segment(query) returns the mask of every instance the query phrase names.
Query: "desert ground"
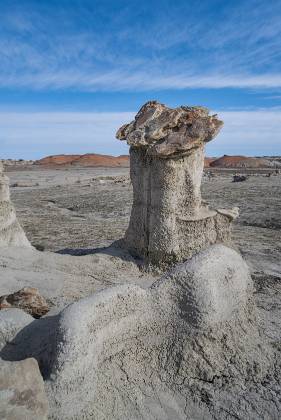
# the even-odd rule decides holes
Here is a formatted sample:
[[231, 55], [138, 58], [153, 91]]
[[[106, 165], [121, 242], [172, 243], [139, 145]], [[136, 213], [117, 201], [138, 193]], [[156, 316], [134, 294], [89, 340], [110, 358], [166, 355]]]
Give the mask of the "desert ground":
[[[43, 169], [35, 167], [22, 170], [11, 170], [7, 172], [10, 179], [11, 197], [16, 209], [19, 220], [33, 246], [40, 250], [55, 252], [59, 266], [71, 275], [73, 270], [84, 276], [79, 282], [76, 276], [72, 282], [67, 282], [70, 292], [60, 291], [61, 296], [56, 296], [57, 289], [48, 286], [36, 281], [32, 282], [28, 278], [28, 284], [38, 288], [60, 307], [70, 302], [86, 296], [104, 287], [124, 282], [135, 282], [147, 288], [157, 277], [158, 273], [146, 273], [139, 269], [134, 260], [128, 261], [128, 256], [116, 256], [116, 250], [110, 246], [123, 236], [128, 225], [132, 200], [132, 188], [129, 175], [129, 168], [89, 168]], [[280, 233], [281, 195], [281, 175], [267, 177], [265, 171], [252, 171], [246, 182], [232, 183], [234, 170], [214, 170], [211, 178], [204, 174], [202, 185], [202, 198], [209, 203], [210, 207], [220, 208], [238, 206], [240, 210], [240, 217], [233, 223], [233, 244], [247, 261], [258, 290], [266, 290], [272, 295], [281, 290], [281, 237]], [[24, 279], [18, 285], [14, 285], [13, 290], [25, 286]], [[2, 294], [7, 293], [7, 285], [2, 283], [1, 288]], [[50, 265], [55, 257], [53, 252], [50, 256]]]
[[[9, 171], [12, 199], [16, 207], [18, 218], [32, 244], [39, 249], [77, 255], [98, 252], [123, 236], [128, 224], [132, 202], [132, 191], [128, 168], [80, 168], [58, 169], [37, 169]], [[280, 218], [281, 210], [281, 175], [266, 177], [266, 171], [252, 171], [246, 182], [232, 183], [233, 171], [218, 171], [212, 171], [213, 177], [203, 176], [202, 189], [203, 199], [209, 203], [210, 207], [223, 208], [238, 206], [240, 210], [240, 217], [236, 220], [233, 230], [233, 241], [250, 266], [252, 274], [259, 276], [267, 275], [279, 277], [281, 272], [281, 238], [280, 234], [281, 224]]]
[[[120, 287], [131, 287], [135, 284], [146, 290], [163, 274], [144, 270], [139, 261], [132, 258], [127, 252], [112, 246], [124, 233], [128, 225], [132, 200], [132, 190], [128, 168], [73, 168], [56, 169], [32, 167], [24, 169], [9, 170], [11, 198], [16, 208], [18, 218], [33, 246], [39, 250], [32, 252], [28, 249], [18, 249], [16, 254], [8, 248], [1, 250], [1, 271], [4, 275], [0, 287], [0, 295], [13, 292], [25, 286], [37, 287], [42, 295], [46, 298], [51, 308], [46, 319], [46, 327], [64, 307], [83, 298], [116, 285]], [[218, 208], [239, 206], [240, 214], [233, 227], [233, 245], [242, 255], [249, 266], [254, 283], [254, 301], [257, 307], [259, 334], [266, 348], [280, 349], [281, 335], [281, 237], [280, 233], [281, 195], [281, 176], [272, 174], [269, 178], [263, 171], [253, 171], [245, 182], [232, 183], [233, 171], [212, 170], [212, 177], [204, 173], [202, 185], [202, 197], [211, 206]], [[212, 380], [191, 378], [194, 388], [191, 394], [185, 397], [174, 410], [174, 417], [169, 417], [169, 402], [171, 397], [166, 393], [160, 404], [164, 411], [160, 417], [153, 414], [154, 404], [146, 401], [148, 413], [147, 418], [169, 418], [277, 419], [280, 405], [279, 366], [276, 359], [274, 371], [268, 373], [262, 385], [253, 379], [246, 386], [241, 379], [244, 373], [234, 373], [234, 378], [222, 377], [222, 385]], [[29, 349], [30, 341], [28, 329], [11, 343], [7, 342], [0, 355], [5, 359], [18, 360], [27, 357], [26, 353], [20, 354], [22, 348]], [[37, 341], [44, 343], [40, 337], [43, 323], [37, 325], [35, 320], [34, 328], [38, 325], [39, 331], [31, 337], [39, 337], [27, 354], [40, 359], [37, 348]], [[123, 386], [123, 372], [129, 381], [130, 374], [122, 367], [113, 372], [110, 364], [105, 373], [109, 377], [121, 374], [119, 388]], [[238, 347], [230, 347], [223, 354], [228, 356], [242, 348], [241, 358], [252, 357], [242, 351], [246, 344], [242, 342]], [[85, 307], [81, 306], [81, 317], [87, 309], [87, 303], [92, 307], [98, 295], [85, 300]], [[250, 354], [254, 354], [259, 345], [259, 338], [252, 338]], [[192, 417], [193, 401], [201, 401], [195, 410], [196, 416]], [[199, 347], [193, 356], [205, 359]], [[258, 356], [260, 364], [266, 369], [266, 352], [263, 360]], [[244, 325], [237, 336], [243, 341]], [[129, 402], [132, 397], [129, 388], [127, 397]], [[115, 407], [109, 407], [112, 418]], [[49, 339], [43, 328], [42, 337]], [[97, 418], [110, 418], [100, 413]], [[228, 361], [226, 366], [231, 367], [233, 363]], [[136, 412], [132, 418], [140, 418]], [[79, 334], [83, 332], [79, 324]], [[144, 380], [149, 376], [146, 371]], [[101, 387], [101, 393], [107, 391]], [[143, 316], [142, 308], [139, 316]], [[104, 397], [97, 399], [102, 402]]]

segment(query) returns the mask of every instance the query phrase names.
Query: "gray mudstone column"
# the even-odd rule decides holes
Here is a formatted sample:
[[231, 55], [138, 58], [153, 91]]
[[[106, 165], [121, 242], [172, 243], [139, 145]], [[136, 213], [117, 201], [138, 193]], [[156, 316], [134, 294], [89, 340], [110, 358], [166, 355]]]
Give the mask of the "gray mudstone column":
[[137, 114], [134, 121], [121, 127], [116, 134], [118, 139], [127, 141], [130, 146], [130, 174], [133, 187], [133, 204], [129, 226], [122, 243], [132, 254], [142, 258], [153, 265], [164, 266], [185, 260], [209, 245], [218, 242], [229, 242], [231, 222], [237, 215], [237, 209], [227, 210], [210, 210], [207, 206], [202, 204], [200, 188], [204, 164], [204, 144], [215, 137], [223, 124], [216, 115], [210, 116], [207, 109], [200, 107], [182, 107], [171, 109], [155, 101], [151, 101], [145, 104]]
[[4, 175], [3, 164], [0, 161], [0, 247], [16, 246], [17, 247], [32, 247], [28, 240], [17, 219], [15, 210], [13, 205], [10, 200], [9, 181], [8, 177]]

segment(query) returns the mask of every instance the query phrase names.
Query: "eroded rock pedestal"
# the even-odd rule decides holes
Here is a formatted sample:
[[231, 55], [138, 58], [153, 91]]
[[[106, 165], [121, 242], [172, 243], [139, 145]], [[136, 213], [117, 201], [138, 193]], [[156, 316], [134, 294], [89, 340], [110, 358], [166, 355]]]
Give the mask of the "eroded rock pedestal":
[[31, 247], [31, 246], [26, 236], [17, 219], [15, 210], [13, 205], [10, 200], [9, 181], [8, 177], [4, 175], [2, 163], [0, 161], [0, 247], [12, 246], [21, 247]]
[[116, 134], [118, 139], [127, 141], [130, 146], [130, 172], [134, 194], [133, 204], [129, 226], [124, 239], [124, 245], [133, 254], [143, 258], [155, 265], [165, 265], [176, 262], [183, 261], [207, 246], [219, 242], [228, 242], [230, 238], [230, 230], [231, 222], [237, 215], [237, 210], [210, 210], [207, 206], [202, 204], [200, 188], [204, 164], [204, 144], [215, 137], [223, 124], [215, 115], [210, 116], [207, 109], [200, 107], [182, 107], [171, 109], [155, 101], [151, 101], [145, 104], [137, 114], [134, 121], [121, 127]]

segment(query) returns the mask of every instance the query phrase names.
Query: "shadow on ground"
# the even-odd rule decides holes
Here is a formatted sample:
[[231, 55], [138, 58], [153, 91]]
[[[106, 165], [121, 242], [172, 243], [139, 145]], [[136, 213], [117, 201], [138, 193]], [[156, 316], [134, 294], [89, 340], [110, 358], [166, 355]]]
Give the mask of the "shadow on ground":
[[122, 247], [122, 240], [117, 240], [110, 245], [106, 247], [88, 248], [66, 248], [56, 251], [57, 254], [64, 255], [81, 256], [99, 254], [103, 254], [119, 258], [124, 261], [134, 263], [140, 267], [143, 266], [144, 263], [142, 259], [131, 255], [127, 250]]

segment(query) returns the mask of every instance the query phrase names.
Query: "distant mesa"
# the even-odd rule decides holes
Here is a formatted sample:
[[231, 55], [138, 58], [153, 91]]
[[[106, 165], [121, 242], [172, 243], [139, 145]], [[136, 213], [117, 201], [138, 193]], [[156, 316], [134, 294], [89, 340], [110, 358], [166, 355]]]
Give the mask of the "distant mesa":
[[129, 167], [129, 156], [125, 155], [121, 155], [116, 157], [110, 155], [90, 154], [85, 154], [83, 155], [59, 155], [49, 156], [39, 160], [35, 162], [36, 165], [53, 166], [69, 166], [67, 165], [90, 167]]

